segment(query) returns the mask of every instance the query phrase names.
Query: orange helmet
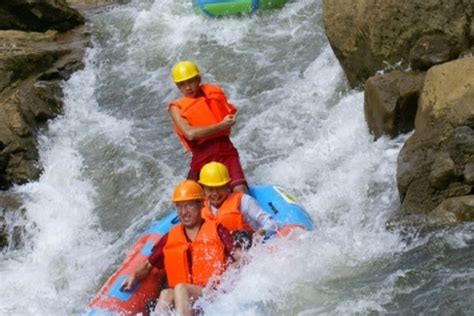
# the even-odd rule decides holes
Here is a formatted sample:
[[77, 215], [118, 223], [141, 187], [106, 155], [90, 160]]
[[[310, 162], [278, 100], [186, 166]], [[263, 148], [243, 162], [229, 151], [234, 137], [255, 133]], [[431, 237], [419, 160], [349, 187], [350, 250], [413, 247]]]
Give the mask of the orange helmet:
[[176, 186], [172, 199], [172, 203], [180, 202], [196, 200], [204, 200], [204, 193], [202, 187], [196, 181], [190, 180], [184, 180]]

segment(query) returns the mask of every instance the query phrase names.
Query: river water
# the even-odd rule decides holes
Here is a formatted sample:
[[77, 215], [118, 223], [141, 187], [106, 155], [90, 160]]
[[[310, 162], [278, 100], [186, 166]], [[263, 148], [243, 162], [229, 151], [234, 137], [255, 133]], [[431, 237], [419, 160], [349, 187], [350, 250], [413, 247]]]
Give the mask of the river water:
[[27, 240], [23, 249], [3, 251], [0, 258], [0, 315], [73, 315], [81, 312], [103, 283], [121, 262], [138, 234], [167, 212], [173, 187], [186, 175], [189, 159], [172, 131], [167, 112], [167, 103], [179, 95], [171, 82], [169, 72], [174, 62], [189, 58], [200, 65], [204, 81], [220, 83], [239, 110], [238, 121], [232, 138], [239, 151], [250, 184], [272, 183], [287, 189], [308, 211], [318, 227], [316, 231], [302, 234], [291, 240], [282, 240], [270, 251], [254, 249], [250, 263], [239, 271], [230, 271], [217, 294], [205, 297], [200, 303], [207, 315], [472, 315], [474, 310], [474, 226], [470, 224], [425, 235], [385, 230], [385, 221], [396, 212], [399, 202], [395, 177], [397, 155], [407, 135], [391, 140], [383, 137], [374, 143], [364, 121], [362, 92], [350, 89], [324, 34], [321, 1], [307, 0], [290, 1], [282, 10], [242, 18], [208, 19], [193, 14], [190, 0], [136, 1], [87, 16], [92, 24], [94, 44], [87, 54], [85, 69], [74, 74], [65, 85], [65, 114], [50, 123], [50, 129], [40, 136], [41, 162], [45, 169], [39, 181], [15, 188], [25, 199]]

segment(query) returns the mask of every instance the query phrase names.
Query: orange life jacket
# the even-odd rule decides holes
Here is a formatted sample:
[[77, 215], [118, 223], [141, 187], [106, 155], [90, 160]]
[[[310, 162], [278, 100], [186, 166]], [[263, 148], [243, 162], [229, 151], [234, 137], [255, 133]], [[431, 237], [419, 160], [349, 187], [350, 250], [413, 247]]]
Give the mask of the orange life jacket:
[[[194, 241], [189, 242], [185, 234], [184, 226], [181, 224], [172, 227], [169, 233], [167, 242], [163, 250], [164, 254], [164, 263], [169, 287], [174, 288], [177, 284], [182, 283], [194, 284], [204, 287], [213, 275], [219, 275], [225, 270], [225, 261], [224, 246], [218, 234], [217, 227], [217, 223], [210, 221], [205, 221], [200, 228]], [[189, 249], [192, 257], [192, 266], [189, 265], [188, 251]]]
[[[172, 101], [169, 106], [168, 110], [173, 106], [179, 107], [181, 116], [186, 119], [191, 126], [209, 126], [221, 122], [225, 116], [237, 113], [236, 109], [232, 104], [228, 103], [226, 96], [220, 87], [216, 85], [206, 84], [202, 84], [200, 87], [204, 95], [196, 98], [183, 97], [182, 99]], [[193, 143], [187, 140], [184, 135], [174, 123], [174, 128], [181, 142], [186, 150], [192, 151]], [[202, 138], [194, 142], [197, 144], [201, 144], [210, 139], [222, 136], [230, 136], [230, 128]]]
[[207, 220], [212, 220], [216, 221], [232, 232], [240, 230], [253, 231], [252, 227], [246, 223], [244, 215], [240, 212], [241, 204], [241, 200], [244, 193], [238, 192], [236, 193], [231, 193], [228, 197], [218, 209], [216, 214], [213, 214], [210, 206], [208, 201], [206, 201], [205, 205], [201, 211], [202, 217]]

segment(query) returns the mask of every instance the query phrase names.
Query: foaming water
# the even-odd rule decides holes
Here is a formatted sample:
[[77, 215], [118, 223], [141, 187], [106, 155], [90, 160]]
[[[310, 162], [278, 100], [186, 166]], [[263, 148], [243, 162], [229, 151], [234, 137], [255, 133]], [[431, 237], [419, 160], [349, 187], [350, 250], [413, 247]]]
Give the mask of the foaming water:
[[230, 270], [216, 292], [208, 294], [199, 302], [206, 315], [291, 315], [410, 314], [428, 311], [434, 314], [464, 313], [472, 308], [473, 255], [473, 227], [469, 225], [425, 236], [405, 236], [385, 230], [385, 222], [399, 206], [395, 175], [397, 154], [408, 135], [392, 140], [382, 138], [374, 142], [367, 129], [363, 112], [363, 93], [350, 89], [325, 37], [321, 19], [322, 2], [307, 0], [290, 1], [283, 9], [240, 18], [208, 19], [194, 15], [189, 0], [136, 1], [90, 16], [95, 47], [88, 52], [85, 69], [74, 74], [64, 86], [66, 96], [64, 115], [52, 122], [48, 131], [40, 139], [40, 153], [44, 172], [38, 182], [15, 188], [25, 197], [28, 238], [25, 249], [6, 253], [0, 260], [0, 276], [2, 280], [0, 315], [62, 315], [80, 313], [120, 262], [138, 234], [147, 228], [151, 221], [167, 213], [172, 189], [186, 174], [189, 161], [172, 130], [167, 112], [167, 103], [179, 94], [169, 78], [169, 70], [177, 60], [190, 59], [197, 62], [202, 71], [204, 81], [220, 83], [240, 112], [232, 139], [238, 148], [247, 177], [251, 184], [269, 183], [283, 186], [306, 207], [317, 225], [317, 231], [303, 233], [253, 249], [249, 254], [250, 262], [239, 270]]
[[[112, 252], [108, 244], [112, 236], [103, 232], [99, 224], [95, 208], [96, 186], [83, 174], [86, 167], [81, 154], [84, 145], [96, 137], [112, 142], [118, 141], [116, 130], [127, 131], [128, 123], [115, 120], [99, 111], [93, 96], [95, 77], [89, 63], [85, 70], [76, 73], [65, 87], [65, 104], [64, 115], [50, 123], [48, 132], [40, 137], [40, 157], [44, 170], [38, 182], [34, 182], [14, 188], [24, 197], [24, 205], [29, 224], [26, 228], [29, 236], [25, 249], [8, 255], [1, 265], [6, 269], [1, 271], [2, 280], [0, 314], [5, 315], [37, 315], [68, 314], [76, 302], [88, 298], [87, 289], [97, 282], [96, 275], [105, 270], [112, 261], [105, 254]], [[92, 51], [87, 60], [93, 60]]]

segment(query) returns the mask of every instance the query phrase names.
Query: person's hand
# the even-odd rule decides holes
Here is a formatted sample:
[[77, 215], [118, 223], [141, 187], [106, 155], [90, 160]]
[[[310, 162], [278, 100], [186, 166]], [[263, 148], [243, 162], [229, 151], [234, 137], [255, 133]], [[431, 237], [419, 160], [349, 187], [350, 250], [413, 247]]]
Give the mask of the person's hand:
[[222, 121], [224, 127], [227, 128], [231, 127], [236, 124], [236, 115], [226, 115]]
[[241, 249], [237, 248], [233, 251], [232, 255], [232, 259], [233, 257], [234, 261], [231, 265], [233, 268], [238, 269], [242, 267], [244, 265], [248, 264], [249, 260], [248, 256], [246, 256], [245, 252]]
[[266, 234], [266, 231], [262, 228], [261, 228], [254, 232], [253, 237], [253, 243], [256, 244], [263, 242], [264, 238]]
[[132, 288], [135, 282], [135, 277], [133, 273], [132, 275], [128, 276], [126, 280], [122, 283], [122, 285], [120, 289], [122, 291], [130, 291]]

